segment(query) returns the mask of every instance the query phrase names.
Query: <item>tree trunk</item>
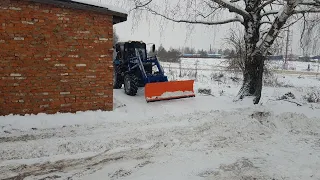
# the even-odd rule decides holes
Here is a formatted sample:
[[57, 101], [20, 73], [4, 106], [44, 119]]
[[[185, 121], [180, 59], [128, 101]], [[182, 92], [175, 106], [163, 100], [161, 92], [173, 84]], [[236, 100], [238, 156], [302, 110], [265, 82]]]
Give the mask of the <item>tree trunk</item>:
[[260, 100], [261, 96], [262, 86], [263, 71], [264, 63], [264, 58], [261, 52], [257, 51], [257, 44], [260, 38], [260, 31], [259, 33], [260, 26], [260, 22], [261, 18], [257, 12], [254, 5], [255, 1], [251, 0], [253, 1], [248, 1], [250, 5], [248, 5], [246, 10], [252, 15], [250, 18], [244, 20], [245, 32], [245, 38], [244, 36], [245, 42], [245, 61], [243, 73], [243, 83], [241, 88], [238, 94], [238, 99], [242, 99], [247, 96], [255, 97], [254, 98], [253, 104], [258, 104]]
[[254, 104], [258, 104], [260, 100], [261, 96], [263, 81], [264, 59], [262, 56], [258, 55], [257, 56], [249, 57], [248, 58], [245, 63], [245, 69], [243, 73], [243, 77], [244, 77], [242, 86], [239, 92], [238, 97], [239, 99], [243, 99], [246, 96], [253, 96], [254, 98]]

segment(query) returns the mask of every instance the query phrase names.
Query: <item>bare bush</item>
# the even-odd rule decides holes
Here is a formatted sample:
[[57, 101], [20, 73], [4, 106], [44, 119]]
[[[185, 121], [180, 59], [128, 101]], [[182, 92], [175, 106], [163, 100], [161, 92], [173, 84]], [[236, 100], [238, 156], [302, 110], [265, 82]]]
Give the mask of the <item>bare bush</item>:
[[245, 42], [243, 36], [244, 36], [242, 31], [240, 30], [237, 32], [232, 29], [231, 28], [229, 37], [225, 38], [225, 40], [229, 46], [231, 46], [235, 53], [230, 55], [230, 57], [228, 57], [227, 64], [228, 62], [227, 70], [230, 70], [236, 72], [243, 72], [245, 68], [245, 46]]
[[[232, 48], [235, 53], [230, 55], [227, 60], [227, 65], [226, 69], [233, 72], [241, 72], [243, 73], [245, 69], [246, 51], [245, 41], [243, 38], [244, 34], [243, 31], [239, 30], [236, 32], [235, 30], [231, 29], [230, 31], [230, 35], [226, 38], [225, 39], [226, 43]], [[265, 76], [272, 75], [271, 68], [269, 61], [266, 60], [264, 64], [263, 73]], [[270, 49], [270, 51], [273, 51], [273, 49], [279, 49], [278, 43], [275, 43]], [[278, 40], [275, 41], [278, 42]]]

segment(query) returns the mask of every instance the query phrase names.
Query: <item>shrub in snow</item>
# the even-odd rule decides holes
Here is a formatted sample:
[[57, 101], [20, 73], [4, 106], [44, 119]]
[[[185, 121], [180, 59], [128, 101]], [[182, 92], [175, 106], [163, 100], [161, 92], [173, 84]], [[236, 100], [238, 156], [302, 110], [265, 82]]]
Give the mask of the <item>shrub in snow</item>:
[[198, 91], [198, 93], [202, 94], [211, 95], [213, 95], [211, 93], [211, 89], [201, 88], [199, 88]]
[[295, 95], [291, 92], [289, 92], [287, 93], [282, 96], [276, 99], [278, 100], [291, 99], [295, 99]]

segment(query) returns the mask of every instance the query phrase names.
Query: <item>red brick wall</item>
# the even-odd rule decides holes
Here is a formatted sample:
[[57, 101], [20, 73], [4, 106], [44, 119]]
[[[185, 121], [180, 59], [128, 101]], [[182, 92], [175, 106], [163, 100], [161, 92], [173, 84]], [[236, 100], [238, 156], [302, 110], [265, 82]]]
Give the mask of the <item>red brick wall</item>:
[[29, 2], [26, 0], [0, 0], [0, 7], [0, 115], [17, 114], [29, 114], [46, 113], [50, 114], [58, 112], [72, 112], [90, 110], [112, 110], [113, 106], [112, 73], [113, 69], [112, 64], [112, 45], [113, 31], [112, 16], [96, 13], [91, 11], [87, 11], [71, 9], [64, 9], [57, 6]]

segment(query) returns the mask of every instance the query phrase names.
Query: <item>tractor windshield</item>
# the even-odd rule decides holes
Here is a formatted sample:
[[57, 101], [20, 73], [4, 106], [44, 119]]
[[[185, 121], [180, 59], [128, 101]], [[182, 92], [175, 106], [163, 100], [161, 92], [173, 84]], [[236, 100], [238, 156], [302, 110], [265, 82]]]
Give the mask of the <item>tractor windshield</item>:
[[147, 56], [146, 49], [146, 47], [144, 43], [129, 43], [128, 46], [128, 53], [129, 57], [131, 56], [135, 57], [139, 57], [143, 60], [146, 60]]

